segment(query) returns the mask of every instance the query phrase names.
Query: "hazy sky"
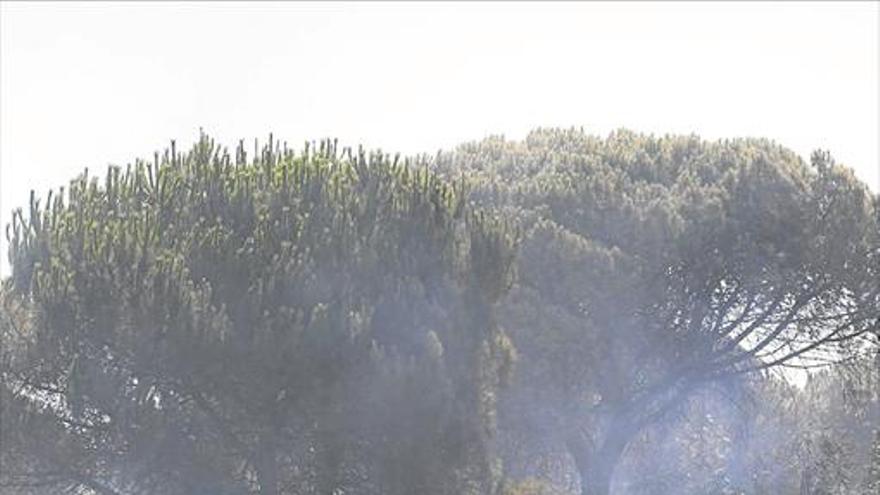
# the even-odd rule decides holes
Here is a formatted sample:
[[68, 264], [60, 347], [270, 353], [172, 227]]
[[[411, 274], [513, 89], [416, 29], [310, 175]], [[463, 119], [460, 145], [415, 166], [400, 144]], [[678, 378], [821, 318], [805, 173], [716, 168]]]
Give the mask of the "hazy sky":
[[[173, 138], [186, 147], [202, 128], [225, 144], [274, 134], [297, 145], [307, 138], [339, 137], [342, 142], [405, 152], [431, 152], [495, 133], [518, 139], [535, 126], [578, 126], [603, 135], [620, 126], [651, 133], [698, 133], [707, 138], [762, 136], [772, 138], [806, 156], [816, 147], [830, 149], [838, 161], [852, 166], [863, 180], [880, 190], [878, 155], [878, 3], [657, 3], [471, 4], [459, 3], [413, 4], [191, 3], [151, 2], [142, 4], [1, 2], [0, 17], [0, 221], [5, 227], [12, 207], [23, 206], [32, 187], [40, 193], [65, 183], [86, 166], [103, 173], [108, 163], [124, 164], [136, 157], [149, 157]], [[0, 268], [6, 271], [6, 237], [2, 237]]]

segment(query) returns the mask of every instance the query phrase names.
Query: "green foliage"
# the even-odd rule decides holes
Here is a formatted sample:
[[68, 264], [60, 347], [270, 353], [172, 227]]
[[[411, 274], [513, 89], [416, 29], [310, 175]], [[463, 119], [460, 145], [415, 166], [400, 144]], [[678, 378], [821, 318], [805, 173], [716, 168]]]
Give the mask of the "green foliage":
[[[603, 139], [576, 130], [538, 129], [519, 142], [492, 138], [462, 146], [437, 160], [440, 173], [469, 177], [474, 201], [507, 211], [525, 226], [517, 270], [520, 275], [499, 315], [518, 350], [521, 365], [500, 413], [509, 419], [505, 428], [538, 432], [533, 453], [545, 452], [547, 438], [563, 447], [579, 466], [581, 482], [605, 478], [616, 463], [604, 461], [620, 455], [620, 443], [629, 444], [647, 427], [675, 416], [698, 389], [735, 383], [742, 376], [783, 365], [816, 366], [859, 352], [859, 336], [875, 331], [880, 320], [877, 201], [867, 188], [826, 154], [816, 153], [810, 166], [790, 151], [767, 140], [745, 139], [706, 142], [695, 136], [649, 136], [621, 130]], [[514, 455], [506, 462], [520, 464]]]
[[[172, 149], [96, 179], [87, 171], [44, 201], [32, 195], [27, 211], [16, 211], [7, 230], [12, 276], [3, 286], [0, 406], [3, 420], [0, 483], [15, 493], [322, 494], [609, 494], [613, 482], [620, 493], [832, 493], [875, 488], [876, 446], [867, 446], [877, 423], [876, 377], [862, 359], [880, 330], [880, 200], [826, 153], [817, 151], [809, 164], [779, 145], [759, 138], [706, 142], [695, 136], [646, 136], [621, 129], [602, 139], [574, 130], [538, 129], [518, 143], [495, 137], [467, 144], [434, 160], [411, 160], [344, 148], [329, 140], [296, 153], [274, 139], [250, 158], [241, 142], [231, 154], [204, 135], [187, 154]], [[854, 365], [819, 377], [800, 393], [767, 377], [782, 366], [819, 367], [845, 358]]]
[[[486, 494], [499, 482], [491, 455], [493, 396], [510, 351], [492, 316], [492, 307], [509, 285], [514, 235], [502, 220], [466, 208], [460, 186], [445, 183], [426, 168], [378, 154], [337, 152], [335, 143], [323, 142], [318, 150], [296, 154], [272, 141], [249, 162], [241, 145], [233, 158], [204, 135], [186, 156], [171, 150], [149, 164], [138, 162], [124, 171], [110, 167], [103, 185], [85, 173], [43, 207], [32, 197], [30, 215], [16, 213], [10, 236], [13, 293], [32, 302], [33, 312], [29, 368], [11, 379], [33, 395], [34, 383], [54, 389], [59, 420], [81, 422], [93, 429], [107, 423], [109, 432], [81, 447], [95, 450], [94, 477], [112, 477], [114, 486], [148, 486], [163, 476], [163, 493], [191, 493], [193, 481], [176, 466], [206, 461], [191, 468], [218, 490], [259, 489], [261, 493], [277, 493], [281, 486], [297, 486], [296, 493], [325, 493], [366, 483], [385, 493], [465, 493], [469, 487]], [[420, 390], [435, 390], [423, 403], [401, 402]], [[359, 472], [359, 481], [348, 480], [350, 471]]]

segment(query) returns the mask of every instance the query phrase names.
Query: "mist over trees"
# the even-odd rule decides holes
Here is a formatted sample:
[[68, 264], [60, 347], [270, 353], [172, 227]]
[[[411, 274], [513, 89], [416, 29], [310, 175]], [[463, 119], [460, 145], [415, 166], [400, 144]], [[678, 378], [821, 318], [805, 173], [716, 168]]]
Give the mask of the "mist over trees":
[[[621, 129], [602, 139], [577, 130], [537, 129], [520, 142], [491, 137], [432, 157], [402, 158], [320, 142], [295, 151], [273, 139], [250, 155], [241, 142], [231, 153], [204, 136], [185, 154], [175, 149], [95, 178], [88, 172], [16, 213], [6, 231], [12, 275], [2, 283], [0, 323], [0, 493], [19, 494], [535, 494], [874, 494], [880, 484], [880, 199], [828, 154], [817, 150], [808, 163], [780, 145], [759, 138], [707, 142], [695, 136], [648, 136]], [[805, 386], [791, 384], [809, 372]]]

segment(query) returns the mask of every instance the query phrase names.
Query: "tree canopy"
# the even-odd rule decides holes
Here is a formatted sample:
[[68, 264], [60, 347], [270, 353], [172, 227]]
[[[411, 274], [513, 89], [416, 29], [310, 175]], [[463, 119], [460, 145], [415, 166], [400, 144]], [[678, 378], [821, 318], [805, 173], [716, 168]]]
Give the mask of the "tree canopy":
[[[809, 166], [791, 152], [767, 140], [749, 139], [706, 142], [695, 136], [652, 137], [622, 130], [602, 139], [574, 130], [538, 129], [519, 142], [495, 138], [465, 145], [440, 160], [439, 169], [450, 176], [462, 172], [474, 177], [473, 199], [509, 211], [526, 225], [518, 263], [519, 278], [503, 320], [522, 358], [521, 393], [513, 396], [515, 421], [541, 436], [541, 444], [557, 437], [579, 467], [583, 493], [608, 493], [617, 461], [634, 437], [705, 386], [736, 391], [738, 376], [770, 368], [815, 366], [863, 351], [861, 337], [877, 331], [880, 321], [877, 198], [846, 169], [835, 164], [827, 153], [816, 152]], [[535, 416], [531, 425], [522, 417]]]
[[57, 474], [58, 483], [86, 486], [105, 493], [334, 493], [341, 489], [381, 493], [489, 493], [499, 478], [490, 447], [495, 389], [510, 358], [503, 334], [493, 321], [492, 307], [506, 290], [513, 251], [512, 233], [503, 222], [465, 208], [460, 192], [428, 171], [379, 154], [337, 152], [332, 142], [298, 156], [271, 142], [249, 163], [241, 145], [233, 158], [205, 137], [185, 156], [173, 150], [151, 164], [109, 170], [103, 185], [85, 174], [71, 183], [67, 196], [50, 197], [45, 208], [32, 198], [29, 216], [17, 214], [11, 229], [11, 258], [14, 269], [9, 303], [28, 305], [17, 352], [4, 372], [4, 445], [45, 442], [34, 461]]
[[[272, 138], [250, 158], [241, 142], [231, 153], [203, 135], [186, 154], [176, 148], [94, 178], [87, 171], [43, 200], [35, 195], [7, 228], [12, 276], [3, 282], [0, 365], [0, 493], [195, 494], [473, 494], [800, 493], [857, 493], [875, 486], [880, 421], [873, 358], [880, 335], [880, 199], [826, 152], [815, 152], [808, 164], [785, 148], [762, 138], [707, 142], [695, 136], [648, 136], [621, 129], [602, 139], [573, 129], [537, 129], [520, 142], [491, 137], [433, 157], [405, 158], [322, 142], [295, 152]], [[801, 391], [784, 384], [790, 373], [836, 365]], [[768, 473], [791, 450], [805, 459]], [[772, 442], [751, 441], [755, 432], [788, 432]], [[837, 405], [824, 390], [852, 390]]]

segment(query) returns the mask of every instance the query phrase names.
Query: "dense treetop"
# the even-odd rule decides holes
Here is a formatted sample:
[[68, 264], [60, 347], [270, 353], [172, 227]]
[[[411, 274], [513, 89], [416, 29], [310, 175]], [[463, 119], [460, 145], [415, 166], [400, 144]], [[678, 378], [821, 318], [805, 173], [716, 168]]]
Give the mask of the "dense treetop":
[[[174, 148], [95, 178], [87, 172], [15, 214], [7, 229], [12, 276], [3, 282], [0, 355], [1, 493], [46, 493], [66, 489], [81, 493], [440, 494], [647, 493], [661, 485], [666, 493], [792, 493], [808, 487], [874, 486], [880, 439], [877, 379], [870, 371], [880, 329], [880, 199], [826, 152], [815, 152], [809, 162], [765, 139], [705, 141], [696, 136], [651, 136], [620, 129], [603, 138], [572, 129], [536, 129], [520, 142], [491, 137], [430, 157], [407, 159], [320, 142], [297, 152], [272, 139], [249, 157], [242, 142], [231, 153], [204, 136], [185, 154]], [[782, 384], [767, 371], [824, 366], [847, 362], [801, 394]], [[826, 423], [852, 446], [809, 432], [796, 446], [781, 434], [760, 449], [748, 441], [748, 431], [802, 435], [809, 421]], [[839, 407], [817, 398], [845, 381], [848, 405]], [[779, 468], [786, 478], [759, 471], [786, 456], [789, 448], [803, 456]], [[838, 471], [844, 457], [870, 463], [871, 469]], [[822, 465], [819, 477], [794, 479]], [[847, 428], [851, 415], [867, 423]]]

